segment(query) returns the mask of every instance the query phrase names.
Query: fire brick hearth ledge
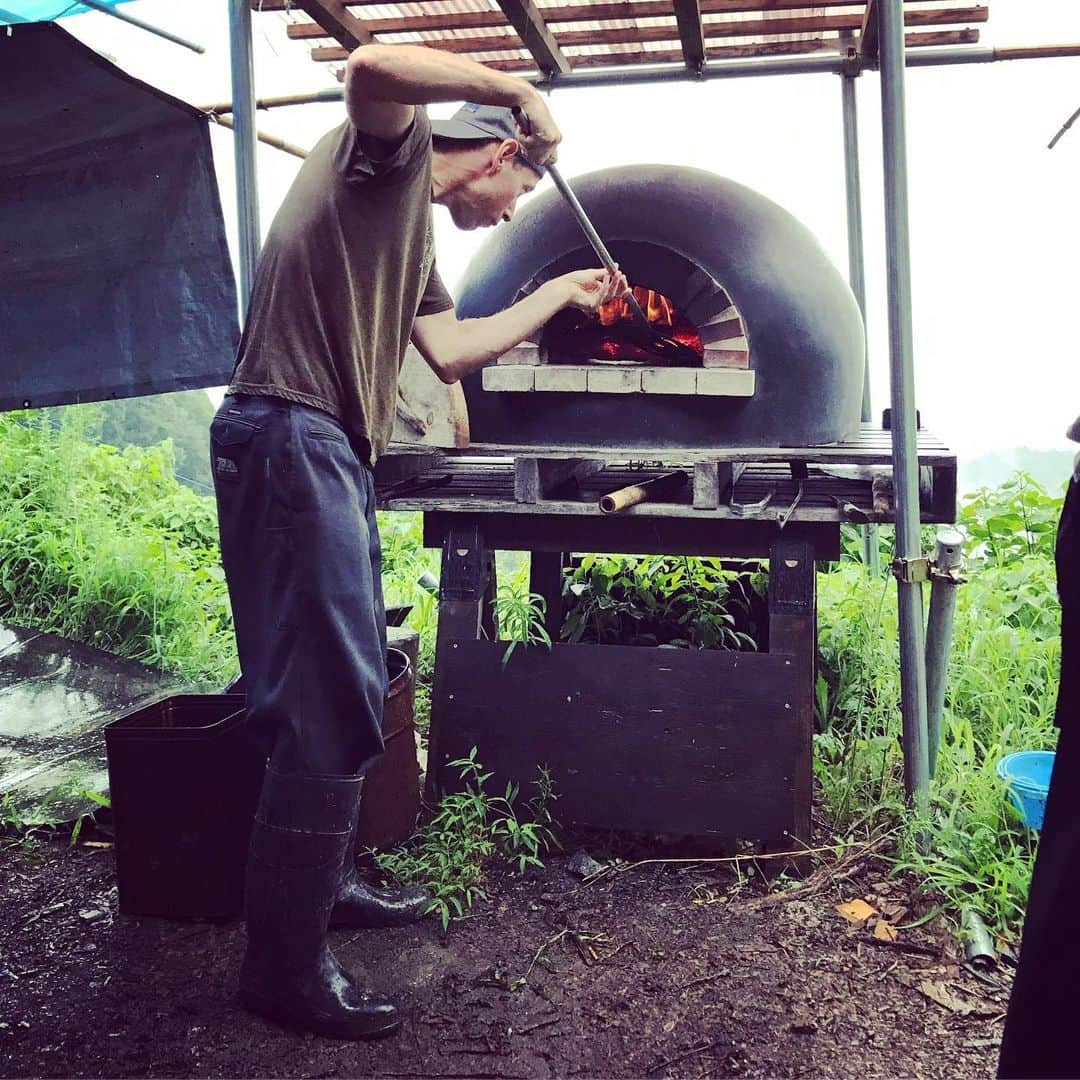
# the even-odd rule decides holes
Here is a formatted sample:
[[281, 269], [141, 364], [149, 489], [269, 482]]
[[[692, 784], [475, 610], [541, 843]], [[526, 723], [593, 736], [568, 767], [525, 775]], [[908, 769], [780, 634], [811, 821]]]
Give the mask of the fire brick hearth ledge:
[[644, 366], [547, 365], [515, 364], [499, 364], [483, 369], [483, 390], [488, 391], [513, 392], [585, 392], [611, 394], [632, 394], [699, 395], [733, 397], [752, 397], [755, 389], [755, 374], [752, 370], [723, 368], [697, 369]]

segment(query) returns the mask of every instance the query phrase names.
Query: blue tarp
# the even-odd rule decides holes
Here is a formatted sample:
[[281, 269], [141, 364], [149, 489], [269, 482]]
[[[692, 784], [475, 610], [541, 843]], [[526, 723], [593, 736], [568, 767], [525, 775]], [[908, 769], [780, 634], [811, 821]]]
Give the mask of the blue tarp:
[[[72, 15], [85, 13], [93, 9], [83, 4], [70, 2], [66, 0], [8, 0], [0, 9], [0, 25], [30, 22], [48, 21]], [[114, 7], [121, 3], [131, 2], [128, 0], [98, 0], [102, 6]]]

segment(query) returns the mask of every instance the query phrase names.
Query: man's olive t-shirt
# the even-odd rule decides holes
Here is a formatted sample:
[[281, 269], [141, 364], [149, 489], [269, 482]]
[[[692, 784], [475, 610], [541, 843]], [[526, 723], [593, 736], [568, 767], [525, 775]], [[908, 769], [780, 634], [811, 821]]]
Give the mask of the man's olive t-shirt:
[[396, 147], [358, 133], [349, 121], [325, 135], [309, 155], [275, 217], [261, 254], [229, 392], [278, 397], [323, 410], [338, 418], [352, 438], [370, 443], [372, 464], [390, 440], [394, 422], [398, 378], [415, 317], [446, 311], [454, 306], [435, 268], [431, 216], [431, 127], [424, 108], [417, 107], [411, 128]]

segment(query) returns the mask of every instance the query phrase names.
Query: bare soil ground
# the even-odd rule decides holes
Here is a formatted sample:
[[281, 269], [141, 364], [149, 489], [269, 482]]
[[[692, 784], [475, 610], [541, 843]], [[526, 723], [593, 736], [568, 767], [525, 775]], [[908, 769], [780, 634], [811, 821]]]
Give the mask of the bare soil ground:
[[[761, 875], [735, 875], [730, 866], [649, 863], [584, 881], [570, 872], [565, 854], [525, 877], [493, 872], [489, 898], [445, 935], [433, 920], [395, 931], [334, 931], [333, 945], [346, 966], [398, 1000], [406, 1017], [402, 1033], [387, 1041], [365, 1044], [335, 1042], [276, 1028], [241, 1010], [234, 985], [244, 943], [243, 924], [183, 923], [118, 915], [112, 848], [44, 843], [29, 857], [17, 848], [0, 849], [0, 1075], [47, 1077], [379, 1076], [384, 1077], [703, 1077], [708, 1076], [971, 1077], [993, 1076], [1011, 972], [975, 973], [958, 963], [958, 946], [940, 919], [904, 929], [929, 907], [899, 881], [890, 881], [872, 852], [816, 871], [793, 888], [769, 896]], [[894, 942], [876, 941], [869, 922], [850, 923], [835, 906], [859, 897], [900, 926]]]

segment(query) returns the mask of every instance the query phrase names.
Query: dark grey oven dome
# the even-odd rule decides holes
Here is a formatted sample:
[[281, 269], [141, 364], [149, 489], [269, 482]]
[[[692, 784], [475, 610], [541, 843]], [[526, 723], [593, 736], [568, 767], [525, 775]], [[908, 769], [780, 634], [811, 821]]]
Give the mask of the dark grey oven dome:
[[[745, 186], [701, 170], [663, 165], [636, 165], [609, 169], [576, 178], [571, 185], [631, 283], [661, 292], [700, 329], [707, 346], [714, 335], [737, 333], [742, 366], [752, 372], [752, 396], [730, 397], [699, 393], [505, 392], [485, 389], [481, 372], [464, 380], [473, 441], [561, 446], [693, 447], [806, 445], [838, 441], [852, 434], [859, 424], [865, 345], [863, 321], [851, 290], [811, 233], [783, 208]], [[508, 225], [500, 226], [468, 265], [456, 310], [461, 318], [490, 315], [559, 273], [597, 265], [597, 259], [556, 191], [551, 190], [531, 201]]]

